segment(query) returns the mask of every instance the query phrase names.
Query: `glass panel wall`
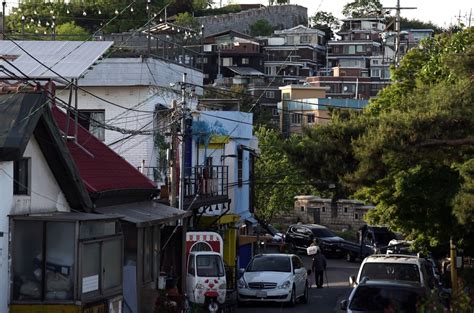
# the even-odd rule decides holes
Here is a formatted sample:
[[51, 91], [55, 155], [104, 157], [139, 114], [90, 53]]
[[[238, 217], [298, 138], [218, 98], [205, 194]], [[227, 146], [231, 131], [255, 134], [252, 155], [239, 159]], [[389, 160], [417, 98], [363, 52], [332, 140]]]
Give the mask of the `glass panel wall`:
[[74, 269], [75, 257], [75, 223], [66, 223], [48, 222], [46, 225], [46, 282], [45, 300], [73, 300]]
[[13, 292], [12, 296], [13, 300], [41, 300], [43, 292], [42, 287], [43, 249], [43, 230], [44, 224], [31, 221], [17, 221], [14, 226], [13, 249], [12, 253], [13, 265]]

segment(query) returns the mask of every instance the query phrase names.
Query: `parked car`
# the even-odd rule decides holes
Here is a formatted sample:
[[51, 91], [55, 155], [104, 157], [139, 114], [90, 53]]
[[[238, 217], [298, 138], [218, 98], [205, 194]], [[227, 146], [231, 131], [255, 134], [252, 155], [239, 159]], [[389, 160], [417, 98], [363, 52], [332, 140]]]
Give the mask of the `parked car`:
[[432, 268], [432, 264], [425, 259], [417, 256], [411, 255], [392, 254], [388, 255], [384, 254], [375, 254], [364, 259], [359, 269], [357, 277], [350, 277], [350, 283], [354, 286], [360, 283], [365, 278], [371, 280], [380, 280], [395, 281], [411, 283], [417, 283], [423, 287], [431, 289], [437, 287], [437, 282]]
[[365, 225], [359, 229], [357, 233], [357, 240], [354, 242], [344, 240], [340, 242], [340, 247], [344, 254], [346, 255], [347, 261], [352, 262], [356, 259], [361, 259], [361, 260], [370, 255], [378, 253], [384, 253], [387, 251], [387, 247], [392, 239], [397, 239], [397, 235], [385, 227], [371, 226]]
[[285, 241], [293, 250], [300, 249], [305, 249], [310, 246], [315, 239], [317, 241], [323, 253], [327, 256], [339, 256], [343, 255], [343, 251], [341, 250], [339, 245], [343, 240], [326, 227], [318, 224], [298, 224], [294, 225], [290, 225], [285, 236]]
[[266, 223], [262, 222], [258, 222], [260, 223], [260, 227], [258, 229], [260, 235], [272, 236], [272, 242], [276, 243], [280, 243], [284, 241], [285, 235], [279, 231], [271, 224]]
[[238, 299], [240, 303], [257, 301], [266, 302], [285, 302], [293, 307], [299, 298], [303, 303], [307, 303], [308, 297], [307, 271], [302, 261], [297, 255], [291, 254], [261, 254], [253, 257], [245, 270], [241, 269], [242, 275], [238, 282]]
[[348, 299], [341, 302], [340, 306], [341, 310], [350, 313], [360, 313], [364, 312], [377, 313], [394, 312], [415, 313], [419, 311], [418, 306], [422, 303], [427, 295], [427, 290], [417, 282], [377, 280], [372, 280], [365, 277], [352, 291]]

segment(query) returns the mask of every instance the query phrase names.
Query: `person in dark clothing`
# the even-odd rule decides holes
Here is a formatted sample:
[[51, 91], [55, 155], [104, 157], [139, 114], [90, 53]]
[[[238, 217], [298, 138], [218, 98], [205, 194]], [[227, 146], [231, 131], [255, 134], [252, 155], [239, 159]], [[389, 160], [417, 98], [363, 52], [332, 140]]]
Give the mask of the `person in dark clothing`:
[[326, 269], [327, 262], [325, 257], [322, 253], [320, 249], [318, 248], [315, 255], [313, 256], [312, 267], [312, 271], [314, 272], [316, 285], [317, 285], [317, 288], [323, 288], [324, 272]]

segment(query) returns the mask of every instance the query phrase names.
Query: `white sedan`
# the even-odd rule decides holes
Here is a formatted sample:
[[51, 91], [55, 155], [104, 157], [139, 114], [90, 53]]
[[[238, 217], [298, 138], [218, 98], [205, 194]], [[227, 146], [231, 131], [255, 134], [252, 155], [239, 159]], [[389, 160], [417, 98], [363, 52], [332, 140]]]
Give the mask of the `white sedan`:
[[304, 303], [308, 302], [308, 294], [307, 271], [302, 261], [297, 255], [291, 254], [264, 254], [254, 256], [246, 268], [238, 282], [238, 298], [239, 302], [252, 302], [256, 301], [269, 302], [287, 302], [290, 306], [294, 306], [299, 298]]

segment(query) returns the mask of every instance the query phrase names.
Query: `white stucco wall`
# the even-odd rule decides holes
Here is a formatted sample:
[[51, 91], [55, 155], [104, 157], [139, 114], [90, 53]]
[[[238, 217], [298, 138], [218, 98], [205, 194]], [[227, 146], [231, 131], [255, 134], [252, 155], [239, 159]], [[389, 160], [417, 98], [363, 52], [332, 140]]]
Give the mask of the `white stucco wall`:
[[8, 217], [13, 201], [13, 184], [12, 180], [13, 174], [13, 162], [0, 162], [0, 232], [4, 234], [0, 238], [0, 312], [8, 312], [8, 306], [9, 288], [8, 284], [9, 280], [8, 265], [8, 247], [9, 221]]
[[60, 188], [57, 181], [48, 165], [46, 160], [40, 149], [36, 140], [33, 136], [26, 148], [23, 157], [30, 158], [30, 183], [30, 195], [19, 195], [13, 196], [13, 201], [10, 206], [11, 210], [11, 214], [21, 214], [62, 211], [69, 212], [70, 208], [63, 193]]
[[[187, 82], [194, 85], [202, 85], [203, 74], [196, 70], [183, 66], [156, 59], [128, 58], [112, 58], [103, 60], [86, 73], [85, 77], [79, 80], [79, 85], [96, 96], [92, 96], [80, 90], [78, 94], [78, 109], [105, 110], [105, 122], [110, 125], [131, 130], [150, 130], [154, 129], [159, 133], [164, 133], [164, 129], [155, 127], [157, 122], [153, 122], [155, 108], [159, 106], [171, 107], [173, 100], [180, 101], [181, 97], [179, 87], [175, 87], [177, 93], [170, 89], [170, 83], [181, 82], [183, 73], [187, 73]], [[143, 159], [146, 166], [157, 166], [157, 153], [154, 147], [154, 140], [152, 135], [134, 135], [128, 138], [131, 134], [105, 129], [105, 143], [135, 167], [141, 166]], [[63, 101], [68, 101], [70, 90], [62, 91], [58, 89], [57, 94]], [[191, 107], [196, 107], [196, 100], [189, 99], [187, 104]], [[196, 88], [197, 94], [202, 94], [202, 88]], [[129, 108], [148, 112], [139, 112], [127, 110]], [[113, 103], [113, 104], [100, 100], [99, 97]]]
[[[199, 159], [199, 165], [203, 165], [206, 157], [213, 157], [213, 165], [223, 165], [228, 166], [229, 197], [231, 201], [229, 213], [237, 214], [241, 215], [249, 210], [249, 165], [250, 156], [248, 151], [243, 150], [242, 187], [237, 186], [238, 171], [237, 162], [237, 157], [226, 157], [222, 160], [221, 156], [226, 155], [233, 155], [237, 156], [239, 145], [256, 148], [256, 139], [253, 135], [253, 128], [252, 124], [253, 114], [235, 111], [205, 111], [195, 120], [204, 121], [210, 125], [215, 125], [216, 121], [219, 127], [213, 127], [223, 129], [225, 134], [230, 136], [229, 142], [222, 148], [213, 148], [196, 150], [196, 143], [193, 144], [193, 164], [196, 164], [196, 160]], [[213, 212], [218, 215], [221, 212]]]

